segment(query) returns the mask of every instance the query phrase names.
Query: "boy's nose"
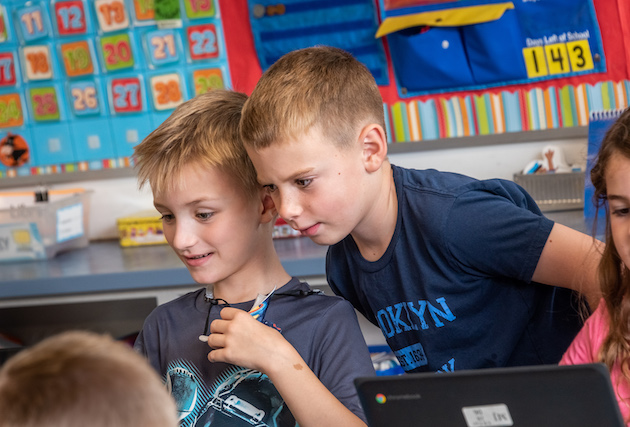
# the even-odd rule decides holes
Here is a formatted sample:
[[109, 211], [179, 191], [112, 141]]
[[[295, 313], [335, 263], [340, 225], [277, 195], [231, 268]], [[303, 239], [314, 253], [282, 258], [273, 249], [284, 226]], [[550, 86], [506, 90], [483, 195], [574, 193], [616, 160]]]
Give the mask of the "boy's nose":
[[289, 195], [280, 195], [278, 201], [275, 201], [278, 213], [285, 221], [290, 221], [298, 217], [302, 213], [302, 209], [298, 199]]
[[184, 224], [178, 223], [175, 227], [173, 236], [172, 243], [173, 248], [180, 250], [191, 248], [195, 244], [196, 240], [196, 236], [194, 230]]

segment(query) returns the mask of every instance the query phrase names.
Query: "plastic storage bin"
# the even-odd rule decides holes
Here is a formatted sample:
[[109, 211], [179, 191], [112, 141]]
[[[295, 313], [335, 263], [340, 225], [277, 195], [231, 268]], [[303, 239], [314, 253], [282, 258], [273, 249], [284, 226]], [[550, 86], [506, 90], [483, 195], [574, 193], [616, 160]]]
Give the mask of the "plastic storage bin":
[[20, 200], [24, 193], [0, 193], [1, 206], [9, 206], [0, 210], [0, 262], [11, 262], [21, 260], [29, 260], [48, 259], [63, 251], [87, 246], [89, 242], [88, 236], [89, 198], [91, 191], [73, 190], [77, 192], [69, 193], [50, 191], [51, 201], [34, 203], [35, 193], [31, 193], [29, 205]]
[[514, 182], [522, 186], [534, 199], [543, 212], [582, 209], [584, 205], [584, 198], [585, 176], [585, 172], [572, 172], [568, 173], [525, 174], [514, 174]]

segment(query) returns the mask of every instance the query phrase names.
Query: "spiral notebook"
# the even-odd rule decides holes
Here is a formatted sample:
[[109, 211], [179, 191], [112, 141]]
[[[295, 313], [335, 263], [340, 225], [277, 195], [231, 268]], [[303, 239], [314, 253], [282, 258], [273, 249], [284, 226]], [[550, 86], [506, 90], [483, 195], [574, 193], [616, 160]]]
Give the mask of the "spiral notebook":
[[354, 381], [370, 427], [510, 427], [625, 427], [611, 383], [607, 369], [602, 363], [570, 366], [545, 365], [537, 366], [484, 369], [443, 373], [426, 373], [360, 378]]

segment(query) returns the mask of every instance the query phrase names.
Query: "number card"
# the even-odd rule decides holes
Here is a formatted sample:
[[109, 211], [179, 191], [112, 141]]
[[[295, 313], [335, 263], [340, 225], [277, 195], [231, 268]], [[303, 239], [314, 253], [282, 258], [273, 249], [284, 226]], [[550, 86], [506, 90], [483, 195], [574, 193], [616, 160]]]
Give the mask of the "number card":
[[21, 100], [19, 94], [15, 93], [6, 94], [0, 95], [0, 128], [15, 127], [23, 126], [24, 121]]
[[133, 67], [135, 63], [133, 52], [131, 46], [131, 40], [129, 34], [125, 33], [101, 38], [101, 49], [103, 57], [103, 64], [107, 71], [119, 70]]
[[28, 42], [48, 37], [49, 33], [49, 29], [46, 14], [41, 5], [37, 4], [32, 6], [17, 9], [15, 13], [17, 24], [23, 39]]
[[79, 0], [70, 0], [68, 1], [58, 1], [54, 6], [57, 28], [60, 35], [65, 36], [69, 35], [86, 34], [87, 30], [87, 26], [85, 10], [83, 2]]
[[549, 73], [553, 75], [556, 74], [562, 74], [570, 72], [570, 67], [568, 59], [568, 54], [566, 49], [566, 45], [562, 43], [556, 43], [556, 44], [545, 45], [545, 51]]
[[101, 31], [105, 33], [125, 29], [129, 27], [129, 17], [123, 1], [121, 0], [95, 0], [94, 6]]
[[51, 87], [43, 87], [31, 88], [29, 92], [31, 98], [31, 102], [33, 117], [35, 121], [58, 121], [60, 118], [60, 113], [57, 95], [55, 87], [49, 86]]
[[128, 113], [143, 111], [141, 87], [141, 83], [140, 78], [132, 77], [130, 78], [119, 78], [111, 80], [111, 88], [112, 104], [113, 110], [117, 113]]
[[149, 53], [149, 60], [152, 65], [162, 65], [180, 61], [177, 35], [176, 32], [171, 29], [165, 29], [163, 30], [151, 31], [146, 34], [145, 42]]
[[37, 80], [45, 80], [52, 79], [53, 75], [50, 50], [47, 45], [36, 45], [32, 46], [26, 46], [22, 48], [22, 55], [24, 59], [23, 63], [24, 63], [26, 75], [27, 79], [32, 81]]
[[6, 13], [3, 7], [0, 4], [0, 43], [4, 43], [8, 40], [8, 36], [7, 25], [5, 19]]
[[224, 83], [222, 74], [221, 69], [217, 68], [212, 68], [210, 69], [201, 69], [193, 71], [193, 78], [195, 90], [195, 95], [199, 95], [207, 92], [213, 89], [219, 89], [224, 88]]
[[582, 71], [594, 69], [594, 64], [588, 40], [580, 40], [576, 41], [566, 43], [570, 63], [573, 71]]
[[216, 27], [212, 24], [202, 24], [204, 25], [190, 26], [187, 30], [189, 49], [191, 59], [196, 60], [217, 58], [219, 55], [218, 41]]
[[100, 105], [98, 93], [95, 82], [93, 81], [80, 81], [78, 82], [70, 82], [68, 88], [70, 93], [71, 103], [71, 107], [74, 114], [78, 116], [86, 116], [100, 114]]
[[[530, 78], [550, 76], [591, 70], [595, 68], [590, 46], [587, 39], [583, 39], [564, 43], [555, 43], [542, 46], [529, 47], [522, 49], [528, 77]], [[564, 34], [563, 39], [567, 36]]]
[[184, 4], [187, 17], [192, 20], [192, 19], [209, 18], [214, 16], [215, 14], [214, 0], [184, 0]]
[[134, 11], [136, 20], [140, 23], [152, 23], [155, 19], [155, 7], [154, 0], [133, 0]]
[[67, 43], [60, 45], [61, 55], [63, 59], [66, 74], [70, 77], [92, 74], [94, 73], [94, 69], [90, 47], [87, 41], [83, 40], [75, 42]]
[[15, 65], [15, 58], [13, 52], [0, 52], [0, 86], [15, 86], [17, 82], [16, 76]]
[[183, 99], [181, 87], [181, 80], [179, 74], [175, 73], [168, 74], [151, 77], [150, 84], [152, 92], [153, 102], [155, 109], [159, 111], [174, 109], [183, 102]]

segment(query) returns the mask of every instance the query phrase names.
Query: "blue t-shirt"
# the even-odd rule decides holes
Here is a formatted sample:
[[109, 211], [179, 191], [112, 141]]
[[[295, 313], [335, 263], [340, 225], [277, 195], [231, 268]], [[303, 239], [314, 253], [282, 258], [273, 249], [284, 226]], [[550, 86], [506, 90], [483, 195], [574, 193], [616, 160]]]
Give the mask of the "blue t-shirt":
[[389, 345], [406, 372], [446, 371], [492, 367], [557, 363], [582, 324], [577, 308], [577, 298], [571, 290], [531, 282], [532, 276], [553, 225], [552, 221], [544, 217], [531, 197], [514, 182], [496, 179], [481, 181], [461, 175], [430, 170], [413, 170], [392, 166], [398, 202], [397, 224], [391, 241], [385, 253], [379, 260], [372, 262], [363, 259], [351, 235], [330, 247], [327, 256], [327, 277], [333, 291], [349, 300], [371, 322], [380, 327]]
[[[205, 333], [204, 328], [207, 318], [209, 323], [218, 318], [223, 305], [211, 305], [205, 297], [206, 289], [202, 288], [159, 306], [148, 316], [134, 346], [164, 378], [167, 386], [176, 401], [182, 427], [231, 426], [264, 425], [278, 427], [296, 426], [295, 420], [283, 399], [267, 376], [255, 370], [224, 363], [210, 363], [207, 358], [210, 349], [206, 343], [199, 341], [198, 336]], [[288, 342], [292, 344], [322, 383], [350, 410], [365, 420], [353, 382], [356, 377], [376, 375], [352, 305], [339, 297], [320, 294], [299, 296], [294, 294], [309, 292], [310, 286], [294, 278], [274, 293], [264, 315], [266, 324], [279, 330]], [[231, 305], [233, 307], [249, 311], [254, 301]]]

